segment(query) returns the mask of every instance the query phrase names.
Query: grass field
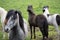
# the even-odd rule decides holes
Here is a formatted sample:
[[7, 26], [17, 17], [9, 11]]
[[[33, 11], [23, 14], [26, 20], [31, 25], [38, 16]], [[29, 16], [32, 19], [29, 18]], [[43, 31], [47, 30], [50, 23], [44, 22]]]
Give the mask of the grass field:
[[[0, 7], [2, 7], [5, 8], [7, 11], [11, 9], [20, 10], [22, 12], [22, 15], [27, 20], [28, 19], [27, 8], [28, 5], [32, 5], [34, 9], [35, 14], [42, 14], [42, 7], [47, 5], [49, 6], [49, 10], [51, 14], [54, 14], [54, 13], [60, 13], [60, 0], [0, 0]], [[56, 35], [58, 34], [56, 33], [55, 28], [53, 26], [49, 26], [49, 37], [51, 40], [57, 40]], [[36, 36], [38, 37], [35, 40], [40, 40], [42, 38], [42, 35], [41, 32], [40, 33], [38, 28], [36, 29]], [[0, 40], [3, 40], [2, 38], [2, 27], [1, 27], [1, 22], [0, 22]], [[30, 40], [30, 33], [28, 34], [29, 37], [26, 38], [26, 40]], [[6, 39], [4, 39], [4, 40], [7, 40], [7, 36], [6, 36]], [[34, 39], [33, 40], [34, 40]]]

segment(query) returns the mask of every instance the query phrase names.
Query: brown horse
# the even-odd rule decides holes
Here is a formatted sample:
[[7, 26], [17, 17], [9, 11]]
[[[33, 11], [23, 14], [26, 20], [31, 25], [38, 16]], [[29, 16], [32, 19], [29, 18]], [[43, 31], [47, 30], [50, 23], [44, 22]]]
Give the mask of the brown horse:
[[41, 31], [43, 36], [43, 40], [47, 40], [48, 36], [48, 24], [46, 19], [45, 16], [40, 14], [41, 15], [35, 15], [33, 11], [32, 5], [29, 5], [27, 9], [29, 16], [28, 21], [30, 26], [31, 34], [31, 40], [32, 38], [32, 25], [34, 28], [34, 40], [36, 38], [35, 31], [35, 27], [39, 27], [39, 28]]

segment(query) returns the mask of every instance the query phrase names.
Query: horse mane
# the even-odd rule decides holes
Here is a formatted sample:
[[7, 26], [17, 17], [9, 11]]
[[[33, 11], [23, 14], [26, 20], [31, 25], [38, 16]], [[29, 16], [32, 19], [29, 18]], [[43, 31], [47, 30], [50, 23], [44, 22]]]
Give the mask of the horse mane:
[[24, 27], [24, 23], [23, 18], [21, 14], [21, 11], [17, 11], [16, 9], [15, 14], [16, 12], [19, 16], [19, 22], [20, 26], [24, 32], [25, 34]]

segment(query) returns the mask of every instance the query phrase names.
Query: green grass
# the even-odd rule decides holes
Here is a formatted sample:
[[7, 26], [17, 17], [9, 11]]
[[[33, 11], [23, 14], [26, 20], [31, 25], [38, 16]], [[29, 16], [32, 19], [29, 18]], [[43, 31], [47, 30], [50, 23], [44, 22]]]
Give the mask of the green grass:
[[51, 14], [52, 13], [60, 13], [60, 0], [1, 0], [0, 2], [0, 6], [6, 9], [7, 11], [11, 9], [16, 9], [21, 11], [23, 16], [23, 17], [27, 19], [28, 15], [27, 14], [27, 7], [28, 5], [32, 5], [34, 9], [34, 12], [37, 14], [41, 14], [42, 12], [42, 7], [48, 5], [50, 9], [49, 8]]
[[[51, 14], [54, 13], [52, 14], [56, 13], [60, 13], [60, 0], [0, 0], [0, 6], [6, 9], [7, 11], [11, 9], [20, 10], [22, 12], [22, 16], [27, 20], [28, 18], [27, 7], [28, 5], [32, 5], [34, 9], [35, 14], [42, 14], [43, 12], [42, 11], [42, 7], [48, 5], [49, 6], [49, 10]], [[54, 27], [52, 26], [50, 26], [49, 29], [49, 37], [50, 37], [54, 38], [56, 35], [57, 34]], [[41, 32], [37, 31], [36, 30], [37, 39], [36, 40], [40, 39], [41, 37], [42, 39], [42, 35]], [[2, 40], [2, 32], [1, 21], [0, 24], [0, 40]], [[29, 36], [27, 39], [28, 40], [30, 40], [30, 33]], [[4, 40], [7, 40], [7, 36], [6, 39]], [[38, 30], [38, 29], [39, 28], [35, 29]], [[54, 40], [56, 40], [55, 38]]]

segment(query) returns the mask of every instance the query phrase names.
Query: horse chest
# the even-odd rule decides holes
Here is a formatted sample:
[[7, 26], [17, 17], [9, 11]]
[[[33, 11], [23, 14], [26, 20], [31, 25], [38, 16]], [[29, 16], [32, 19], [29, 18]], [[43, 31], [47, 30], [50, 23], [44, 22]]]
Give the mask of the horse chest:
[[12, 29], [10, 33], [9, 37], [10, 35], [9, 40], [23, 40], [24, 36], [23, 31], [22, 30], [18, 30], [20, 29], [16, 27], [16, 29], [15, 27], [13, 31]]
[[29, 19], [29, 24], [31, 24], [33, 26], [37, 26], [36, 21], [36, 16], [34, 16]]

